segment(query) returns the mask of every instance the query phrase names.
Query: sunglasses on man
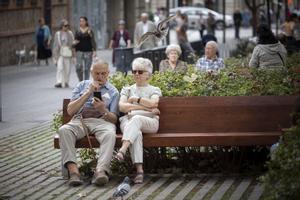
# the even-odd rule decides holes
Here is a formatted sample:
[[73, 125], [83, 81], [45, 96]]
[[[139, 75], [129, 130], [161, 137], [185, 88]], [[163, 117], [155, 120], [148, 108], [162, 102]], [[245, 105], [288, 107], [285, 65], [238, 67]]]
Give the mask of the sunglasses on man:
[[137, 74], [141, 75], [146, 71], [140, 70], [132, 70], [132, 74]]

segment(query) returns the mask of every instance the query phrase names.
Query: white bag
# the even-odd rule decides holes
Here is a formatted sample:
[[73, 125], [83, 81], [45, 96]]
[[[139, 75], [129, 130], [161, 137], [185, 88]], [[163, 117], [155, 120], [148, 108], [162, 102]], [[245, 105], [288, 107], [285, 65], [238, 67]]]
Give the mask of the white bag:
[[141, 110], [133, 110], [128, 113], [129, 118], [134, 117], [132, 116], [138, 115], [152, 118], [156, 116], [155, 114], [149, 111]]
[[61, 46], [60, 51], [60, 55], [63, 57], [72, 57], [72, 49], [71, 51], [70, 47], [66, 46]]
[[68, 58], [72, 57], [72, 51], [70, 47], [66, 46], [62, 46], [60, 35], [60, 30], [58, 33], [58, 41], [60, 48], [60, 56], [64, 57], [68, 57]]

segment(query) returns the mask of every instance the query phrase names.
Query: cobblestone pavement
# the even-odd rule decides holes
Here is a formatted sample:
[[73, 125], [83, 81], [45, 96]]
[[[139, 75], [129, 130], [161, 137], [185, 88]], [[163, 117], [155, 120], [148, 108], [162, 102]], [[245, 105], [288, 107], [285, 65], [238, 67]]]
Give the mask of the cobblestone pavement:
[[[97, 187], [86, 182], [82, 187], [71, 188], [67, 185], [67, 181], [60, 176], [60, 151], [53, 148], [53, 137], [55, 133], [51, 131], [49, 122], [43, 122], [39, 126], [2, 137], [0, 140], [0, 199], [60, 199], [110, 199], [117, 185], [122, 181], [123, 177], [115, 175], [105, 187]], [[250, 177], [238, 175], [206, 174], [196, 174], [178, 175], [166, 174], [162, 175], [156, 174], [147, 174], [145, 178], [145, 183], [141, 185], [134, 185], [129, 193], [125, 198], [130, 199], [191, 199], [195, 200], [200, 199], [210, 199], [214, 200], [223, 199], [249, 199], [253, 200], [260, 199], [263, 191], [261, 186], [257, 182], [255, 177]]]

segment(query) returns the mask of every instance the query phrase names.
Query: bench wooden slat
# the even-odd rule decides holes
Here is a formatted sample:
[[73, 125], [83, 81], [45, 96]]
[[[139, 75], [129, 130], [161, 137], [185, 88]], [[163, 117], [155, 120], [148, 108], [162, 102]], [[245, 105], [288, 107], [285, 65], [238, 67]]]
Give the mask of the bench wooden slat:
[[[161, 110], [160, 123], [158, 134], [144, 134], [144, 147], [173, 147], [196, 146], [209, 146], [213, 145], [236, 146], [270, 145], [278, 141], [282, 128], [288, 128], [291, 124], [291, 119], [290, 114], [296, 110], [300, 103], [300, 96], [245, 96], [239, 97], [236, 96], [232, 97], [163, 97], [160, 99], [159, 108]], [[71, 118], [67, 112], [67, 107], [70, 101], [69, 99], [64, 99], [63, 104], [63, 124], [67, 123]], [[84, 138], [76, 142], [76, 148], [88, 148], [87, 138]], [[59, 140], [57, 135], [54, 140], [54, 144], [55, 148], [59, 148]], [[120, 146], [122, 135], [118, 134], [117, 139], [116, 146]], [[97, 140], [92, 137], [92, 143], [93, 147], [99, 147]]]
[[[216, 145], [233, 146], [238, 144], [240, 146], [265, 145], [269, 145], [273, 144], [278, 141], [278, 140], [282, 132], [245, 132], [241, 133], [189, 133], [181, 134], [175, 133], [153, 134], [144, 134], [143, 139], [143, 143], [145, 147], [173, 147], [196, 146], [207, 146]], [[88, 147], [88, 142], [86, 137], [82, 139], [77, 141], [76, 144], [76, 148], [84, 148]], [[99, 143], [94, 136], [90, 137], [93, 147], [99, 147]], [[120, 147], [122, 135], [117, 133], [116, 147]], [[55, 137], [54, 144], [55, 148], [59, 148], [59, 138], [58, 133]]]

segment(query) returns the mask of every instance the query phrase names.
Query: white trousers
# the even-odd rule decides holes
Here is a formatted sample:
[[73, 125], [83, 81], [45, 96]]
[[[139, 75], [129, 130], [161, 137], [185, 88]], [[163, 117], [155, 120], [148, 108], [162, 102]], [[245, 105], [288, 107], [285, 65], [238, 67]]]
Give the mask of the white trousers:
[[130, 141], [131, 144], [129, 148], [130, 148], [131, 157], [132, 161], [134, 164], [139, 163], [143, 163], [143, 132], [144, 134], [151, 133], [157, 133], [159, 126], [159, 121], [158, 117], [152, 118], [149, 117], [136, 115], [130, 118], [127, 116], [122, 117], [120, 120], [121, 124], [120, 125], [121, 130], [123, 134], [122, 140]]
[[57, 83], [61, 83], [64, 88], [65, 84], [68, 84], [69, 82], [70, 77], [71, 69], [72, 58], [69, 58], [60, 56], [58, 59], [57, 64], [57, 70], [56, 79]]
[[[83, 120], [84, 122], [89, 129], [91, 134], [94, 134], [96, 138], [100, 144], [99, 155], [96, 169], [99, 171], [105, 171], [110, 174], [110, 164], [113, 154], [116, 138], [116, 126], [112, 123], [108, 122], [103, 119], [95, 118], [87, 118]], [[73, 119], [68, 123], [60, 127], [58, 132], [59, 136], [59, 142], [61, 150], [62, 156], [62, 163], [65, 168], [65, 163], [71, 162], [76, 163], [76, 152], [75, 145], [76, 141], [84, 137], [85, 137], [85, 133], [83, 129], [82, 125], [79, 119]]]

